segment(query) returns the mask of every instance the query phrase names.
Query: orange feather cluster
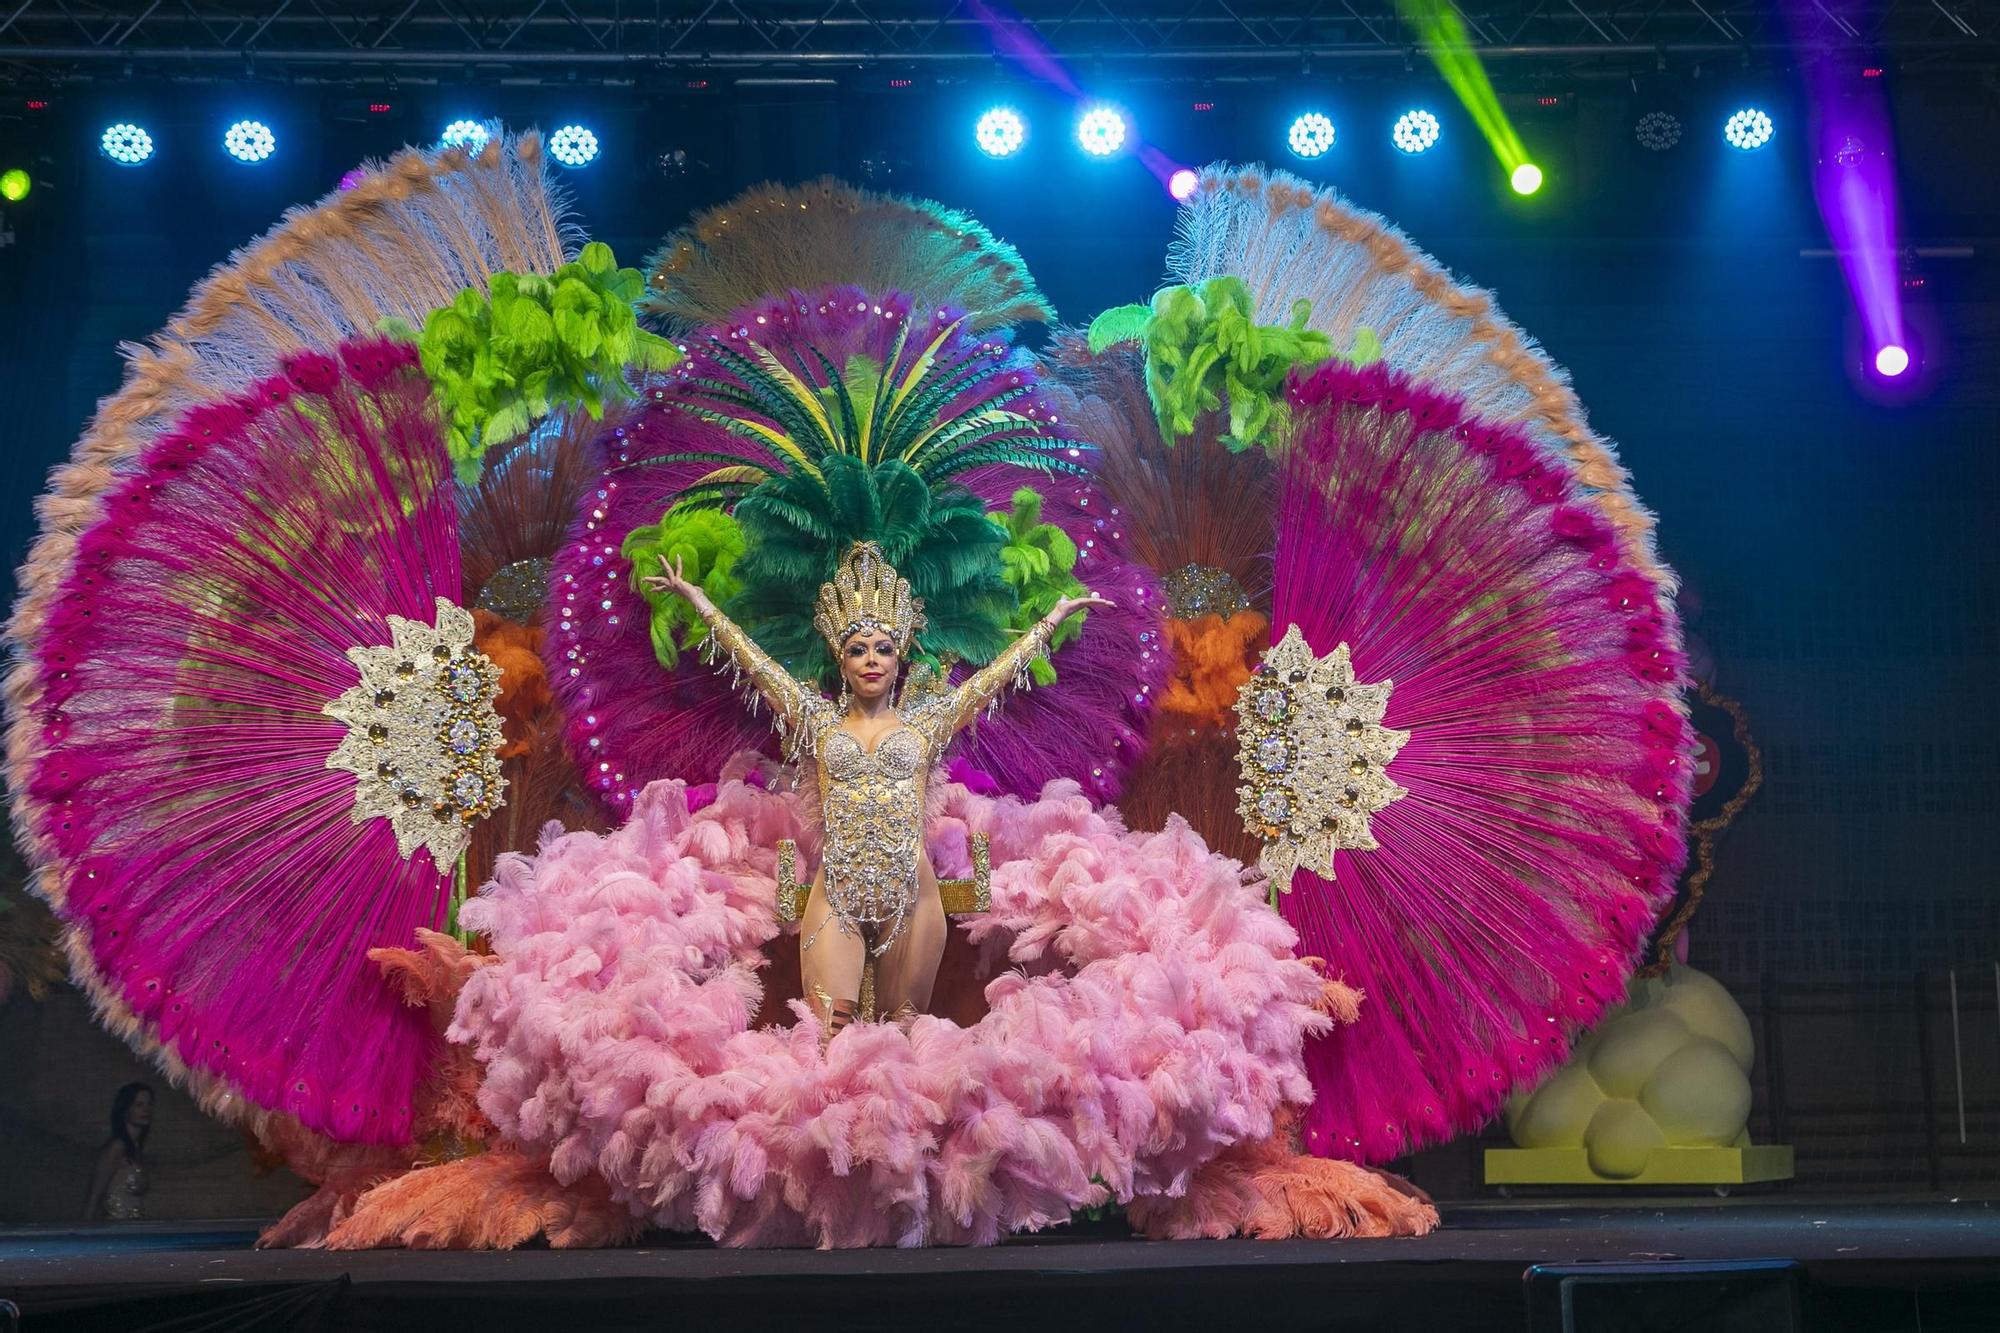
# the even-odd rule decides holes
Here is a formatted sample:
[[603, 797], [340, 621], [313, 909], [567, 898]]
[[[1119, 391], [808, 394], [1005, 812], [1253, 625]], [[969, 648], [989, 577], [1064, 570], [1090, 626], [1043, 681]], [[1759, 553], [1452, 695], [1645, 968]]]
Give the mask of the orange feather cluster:
[[568, 828], [602, 830], [606, 825], [602, 810], [585, 793], [564, 740], [561, 707], [551, 691], [541, 653], [543, 632], [482, 609], [475, 611], [475, 645], [501, 669], [501, 690], [495, 704], [503, 723], [503, 744], [500, 753], [506, 785], [505, 802], [497, 813], [474, 828], [466, 876], [472, 885], [489, 878], [499, 855], [509, 851], [531, 851], [545, 824], [556, 819]]
[[1209, 615], [1191, 620], [1167, 619], [1164, 629], [1174, 657], [1172, 672], [1159, 695], [1157, 707], [1167, 728], [1233, 726], [1237, 693], [1250, 676], [1256, 658], [1269, 644], [1269, 620], [1256, 610], [1242, 610], [1230, 616]]
[[494, 662], [501, 672], [501, 691], [494, 704], [503, 719], [505, 741], [499, 753], [502, 760], [528, 753], [531, 733], [537, 724], [556, 711], [556, 703], [549, 686], [540, 650], [544, 632], [503, 618], [488, 610], [474, 610], [476, 648]]
[[1348, 1162], [1298, 1154], [1292, 1141], [1293, 1129], [1288, 1124], [1266, 1139], [1237, 1144], [1199, 1169], [1183, 1196], [1136, 1198], [1125, 1210], [1134, 1228], [1155, 1239], [1223, 1238], [1240, 1235], [1258, 1239], [1376, 1237], [1429, 1234], [1440, 1222], [1432, 1200], [1396, 1176]]
[[514, 1248], [542, 1234], [553, 1248], [591, 1248], [631, 1243], [644, 1229], [643, 1221], [610, 1198], [610, 1187], [594, 1172], [567, 1186], [554, 1179], [546, 1155], [531, 1157], [505, 1144], [487, 1153], [409, 1172], [372, 1188], [321, 1240], [324, 1248], [345, 1250], [396, 1247], [417, 1249]]

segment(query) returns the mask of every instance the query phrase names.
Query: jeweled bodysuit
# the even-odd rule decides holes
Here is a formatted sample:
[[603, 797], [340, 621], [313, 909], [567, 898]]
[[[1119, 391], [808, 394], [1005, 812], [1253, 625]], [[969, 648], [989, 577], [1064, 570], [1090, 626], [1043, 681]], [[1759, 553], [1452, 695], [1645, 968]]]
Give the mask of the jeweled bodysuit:
[[951, 738], [1011, 683], [1024, 685], [1030, 664], [1046, 650], [1055, 625], [1043, 620], [954, 689], [897, 709], [898, 724], [870, 750], [840, 727], [842, 713], [817, 690], [789, 675], [720, 611], [703, 616], [711, 630], [710, 656], [726, 655], [774, 709], [788, 760], [815, 762], [824, 835], [823, 878], [827, 904], [844, 929], [871, 936], [875, 952], [885, 951], [898, 935], [917, 900], [924, 817], [931, 772], [940, 763]]

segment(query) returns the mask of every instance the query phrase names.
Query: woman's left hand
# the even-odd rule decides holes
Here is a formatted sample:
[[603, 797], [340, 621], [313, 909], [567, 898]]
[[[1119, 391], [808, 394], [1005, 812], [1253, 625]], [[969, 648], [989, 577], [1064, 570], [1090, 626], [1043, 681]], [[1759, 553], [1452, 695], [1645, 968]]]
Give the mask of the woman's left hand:
[[1056, 622], [1060, 623], [1076, 611], [1092, 607], [1114, 608], [1116, 604], [1086, 588], [1081, 596], [1064, 597], [1055, 604], [1051, 614]]

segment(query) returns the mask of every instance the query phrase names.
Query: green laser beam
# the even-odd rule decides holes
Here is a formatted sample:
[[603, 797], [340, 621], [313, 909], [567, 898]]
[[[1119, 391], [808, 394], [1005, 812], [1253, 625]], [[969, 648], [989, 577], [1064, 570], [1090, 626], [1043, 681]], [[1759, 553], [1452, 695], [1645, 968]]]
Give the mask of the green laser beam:
[[1463, 18], [1449, 0], [1396, 0], [1397, 10], [1419, 40], [1422, 47], [1466, 109], [1511, 178], [1516, 169], [1531, 162], [1520, 137], [1506, 115], [1467, 34]]

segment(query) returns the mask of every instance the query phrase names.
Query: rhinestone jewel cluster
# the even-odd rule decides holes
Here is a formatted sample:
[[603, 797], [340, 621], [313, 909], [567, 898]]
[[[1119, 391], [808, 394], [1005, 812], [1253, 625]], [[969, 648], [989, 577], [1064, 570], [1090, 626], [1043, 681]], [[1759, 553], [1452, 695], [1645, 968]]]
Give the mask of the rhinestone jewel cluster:
[[469, 842], [471, 825], [501, 806], [504, 784], [498, 752], [502, 743], [501, 720], [494, 703], [500, 688], [499, 671], [490, 659], [473, 647], [474, 623], [469, 610], [438, 597], [435, 625], [388, 615], [391, 644], [350, 648], [347, 653], [362, 679], [321, 711], [348, 726], [348, 733], [326, 761], [326, 766], [356, 775], [355, 821], [379, 817], [390, 821], [402, 857], [426, 846], [441, 873], [452, 866]]
[[1247, 608], [1249, 601], [1240, 583], [1224, 569], [1197, 563], [1190, 563], [1168, 572], [1163, 579], [1164, 590], [1174, 618], [1189, 620], [1212, 614], [1227, 618]]
[[512, 562], [500, 568], [480, 588], [476, 601], [477, 606], [524, 625], [531, 623], [547, 599], [552, 562], [552, 557], [533, 557]]
[[1277, 884], [1288, 891], [1294, 870], [1304, 868], [1332, 880], [1337, 849], [1376, 850], [1369, 818], [1408, 793], [1385, 772], [1410, 735], [1381, 726], [1393, 683], [1358, 684], [1346, 643], [1316, 659], [1295, 624], [1265, 656], [1238, 696], [1238, 753], [1243, 779], [1239, 808], [1250, 831], [1266, 841], [1259, 862]]

